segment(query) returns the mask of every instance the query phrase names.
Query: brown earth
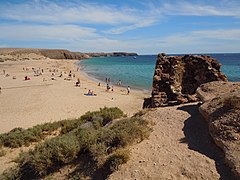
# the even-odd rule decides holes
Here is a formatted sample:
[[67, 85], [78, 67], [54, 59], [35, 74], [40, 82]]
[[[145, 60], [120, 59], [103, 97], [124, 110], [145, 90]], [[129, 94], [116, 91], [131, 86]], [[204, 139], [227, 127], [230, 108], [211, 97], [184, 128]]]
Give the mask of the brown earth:
[[129, 179], [127, 180], [136, 179], [140, 180], [151, 179], [155, 180], [164, 179], [234, 179], [229, 170], [225, 165], [222, 152], [214, 143], [208, 132], [208, 126], [198, 111], [198, 104], [189, 104], [187, 105], [182, 105], [171, 107], [158, 108], [146, 114], [144, 118], [152, 121], [155, 123], [154, 130], [148, 139], [139, 144], [137, 144], [131, 148], [131, 160], [125, 164], [117, 171], [110, 175], [109, 179], [113, 180], [118, 179], [118, 180]]

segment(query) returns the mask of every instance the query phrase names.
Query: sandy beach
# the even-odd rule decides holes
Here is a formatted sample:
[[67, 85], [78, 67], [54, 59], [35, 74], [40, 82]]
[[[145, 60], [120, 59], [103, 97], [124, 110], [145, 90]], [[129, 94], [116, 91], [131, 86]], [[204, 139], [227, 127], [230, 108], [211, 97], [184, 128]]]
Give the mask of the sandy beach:
[[[128, 95], [125, 87], [119, 87], [114, 85], [114, 91], [106, 92], [106, 83], [101, 83], [101, 86], [86, 75], [85, 73], [81, 72], [76, 64], [77, 60], [58, 60], [44, 59], [32, 60], [33, 58], [29, 57], [30, 60], [16, 61], [5, 61], [0, 64], [0, 85], [1, 89], [0, 100], [0, 111], [1, 119], [0, 134], [9, 131], [14, 128], [19, 127], [27, 128], [41, 123], [59, 121], [59, 120], [75, 118], [79, 117], [88, 111], [93, 111], [105, 106], [108, 107], [118, 107], [124, 111], [129, 116], [140, 110], [142, 107], [144, 97], [150, 96], [143, 91], [131, 90], [130, 94]], [[85, 96], [89, 89], [94, 92], [98, 96]], [[76, 87], [75, 83], [79, 77], [80, 81], [80, 87]], [[43, 74], [36, 76], [36, 71], [39, 75], [43, 68]], [[70, 71], [71, 71], [72, 78], [68, 78]], [[26, 75], [31, 80], [25, 80]], [[59, 77], [61, 73], [62, 71], [62, 77]]]

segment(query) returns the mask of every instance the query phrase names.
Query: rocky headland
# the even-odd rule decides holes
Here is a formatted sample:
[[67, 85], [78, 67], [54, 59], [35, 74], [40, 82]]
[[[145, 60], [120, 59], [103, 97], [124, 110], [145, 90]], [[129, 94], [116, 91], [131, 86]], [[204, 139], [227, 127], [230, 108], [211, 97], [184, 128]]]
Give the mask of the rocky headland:
[[[158, 55], [153, 80], [152, 98], [145, 99], [144, 106], [154, 108], [181, 104], [198, 101], [202, 104], [199, 108], [200, 113], [207, 122], [209, 128], [205, 127], [214, 142], [224, 153], [224, 161], [231, 170], [234, 177], [238, 179], [240, 178], [240, 104], [240, 82], [227, 82], [227, 78], [220, 70], [221, 64], [215, 59], [208, 56], [201, 55], [201, 56], [194, 55], [176, 56], [167, 56], [163, 53]], [[195, 128], [193, 126], [188, 128]]]
[[226, 77], [220, 70], [221, 64], [215, 59], [208, 56], [202, 55], [169, 56], [163, 53], [158, 54], [153, 80], [152, 94], [152, 98], [145, 99], [144, 107], [158, 107], [170, 105], [174, 105], [197, 101], [196, 94], [196, 90], [201, 84], [213, 81], [227, 81]]
[[136, 56], [139, 54], [135, 53], [120, 52], [104, 53], [103, 52], [97, 53], [93, 52], [89, 53], [79, 52], [72, 52], [68, 50], [62, 49], [44, 49], [24, 48], [0, 48], [0, 62], [3, 62], [9, 60], [25, 60], [34, 59], [36, 60], [44, 58], [55, 59], [67, 59], [72, 60], [70, 59], [77, 60], [84, 59], [94, 57], [103, 57], [122, 56]]
[[199, 109], [201, 113], [208, 123], [209, 127], [209, 132], [215, 143], [224, 151], [225, 155], [225, 160], [226, 164], [230, 167], [233, 173], [238, 180], [240, 177], [240, 83], [230, 82], [223, 82], [219, 81], [217, 82], [212, 82], [201, 85], [197, 90], [197, 94], [203, 102]]

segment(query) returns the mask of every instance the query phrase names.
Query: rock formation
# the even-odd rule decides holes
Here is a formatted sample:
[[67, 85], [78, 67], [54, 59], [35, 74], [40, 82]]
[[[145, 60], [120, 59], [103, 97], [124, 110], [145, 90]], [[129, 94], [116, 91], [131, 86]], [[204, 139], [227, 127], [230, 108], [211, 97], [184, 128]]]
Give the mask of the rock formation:
[[227, 81], [226, 76], [220, 72], [221, 63], [220, 65], [217, 60], [205, 55], [198, 56], [196, 55], [174, 56], [167, 56], [163, 53], [158, 55], [154, 75], [153, 80], [152, 97], [149, 99], [145, 99], [144, 107], [158, 107], [162, 106], [180, 104], [184, 103], [197, 101], [197, 98], [195, 96], [196, 90], [201, 84], [213, 81]]
[[201, 85], [197, 90], [197, 94], [203, 102], [199, 109], [201, 113], [207, 121], [209, 125], [209, 132], [216, 144], [224, 151], [225, 155], [225, 161], [232, 171], [236, 177], [236, 179], [240, 179], [240, 83], [223, 82], [219, 81], [217, 82], [212, 82]]

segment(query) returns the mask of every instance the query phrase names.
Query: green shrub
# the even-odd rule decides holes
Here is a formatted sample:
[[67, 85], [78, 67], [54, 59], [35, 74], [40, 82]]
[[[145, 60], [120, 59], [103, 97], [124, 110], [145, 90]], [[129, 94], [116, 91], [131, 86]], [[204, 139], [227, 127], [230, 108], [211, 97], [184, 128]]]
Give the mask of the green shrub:
[[79, 118], [78, 119], [68, 120], [66, 120], [62, 123], [61, 128], [61, 134], [65, 134], [75, 129], [84, 123], [85, 121]]
[[3, 180], [20, 180], [22, 176], [21, 175], [19, 167], [14, 167], [16, 168], [11, 168], [5, 171], [0, 175], [0, 179]]
[[26, 130], [22, 128], [16, 128], [12, 130], [8, 133], [2, 134], [0, 136], [0, 147], [3, 146], [12, 148], [16, 148], [20, 147], [24, 145], [26, 146], [30, 145], [30, 143], [34, 142], [38, 142], [45, 138], [46, 136], [51, 134], [51, 133], [59, 128], [61, 128], [61, 134], [65, 134], [77, 128], [85, 122], [88, 121], [93, 122], [93, 125], [96, 129], [101, 127], [112, 121], [114, 119], [119, 118], [123, 116], [123, 112], [118, 108], [117, 107], [111, 108], [104, 107], [99, 109], [101, 110], [93, 112], [88, 112], [80, 118], [75, 119], [71, 120], [64, 120], [56, 122], [43, 124], [34, 126], [34, 127], [26, 129]]
[[49, 172], [56, 169], [64, 164], [66, 164], [76, 159], [77, 155], [80, 151], [80, 147], [77, 139], [76, 136], [72, 135], [65, 135], [58, 137], [54, 138], [36, 146], [34, 150], [29, 151], [29, 153], [24, 156], [19, 162], [21, 165], [21, 169], [24, 174], [25, 175], [31, 173], [36, 176], [41, 176], [45, 175]]
[[118, 150], [109, 157], [106, 161], [104, 167], [106, 170], [107, 171], [111, 173], [112, 172], [116, 170], [118, 170], [119, 166], [122, 164], [127, 163], [127, 162], [130, 158], [130, 151], [126, 149], [122, 149]]
[[[139, 142], [148, 137], [151, 131], [151, 129], [148, 122], [139, 117], [127, 118], [116, 122], [106, 127], [101, 127], [95, 128], [91, 126], [86, 128], [79, 125], [83, 122], [94, 119], [96, 114], [103, 119], [107, 119], [106, 117], [114, 118], [124, 115], [116, 110], [104, 108], [97, 112], [85, 114], [83, 120], [67, 121], [65, 134], [47, 140], [43, 143], [36, 145], [35, 149], [31, 150], [27, 153], [22, 153], [16, 162], [19, 164], [21, 177], [23, 179], [32, 179], [42, 177], [53, 171], [58, 169], [65, 165], [77, 160], [82, 164], [83, 159], [79, 158], [83, 156], [85, 160], [88, 159], [88, 163], [92, 163], [93, 167], [98, 169], [105, 168], [110, 172], [118, 168], [119, 165], [126, 162], [129, 158], [129, 152], [125, 150], [118, 150], [134, 143]], [[16, 130], [17, 132], [21, 130]], [[99, 115], [100, 111], [101, 115]]]
[[4, 134], [0, 134], [0, 147], [3, 146], [12, 148], [16, 148], [20, 147], [24, 145], [26, 146], [30, 145], [30, 143], [34, 142], [38, 142], [42, 140], [48, 135], [49, 135], [53, 132], [59, 128], [61, 128], [61, 133], [64, 134], [68, 132], [82, 124], [84, 121], [80, 119], [75, 119], [73, 120], [64, 120], [57, 122], [41, 124], [42, 125], [37, 125], [31, 128], [26, 129], [26, 130], [22, 128], [15, 128], [9, 132]]
[[124, 114], [119, 108], [115, 107], [111, 108], [103, 107], [105, 108], [100, 108], [100, 111], [88, 112], [84, 115], [80, 117], [82, 118], [80, 119], [84, 120], [92, 122], [92, 121], [96, 121], [96, 120], [100, 122], [102, 126], [103, 126], [110, 122], [114, 119], [116, 119], [122, 117], [123, 117]]
[[[110, 141], [112, 147], [126, 147], [126, 146], [134, 143], [135, 142], [139, 142], [149, 137], [151, 130], [151, 129], [148, 125], [149, 123], [141, 118], [137, 117], [139, 118], [133, 117], [135, 118], [125, 119], [117, 122], [109, 129], [112, 131], [110, 135], [109, 139], [111, 139], [111, 143]], [[107, 136], [106, 139], [108, 138]]]

